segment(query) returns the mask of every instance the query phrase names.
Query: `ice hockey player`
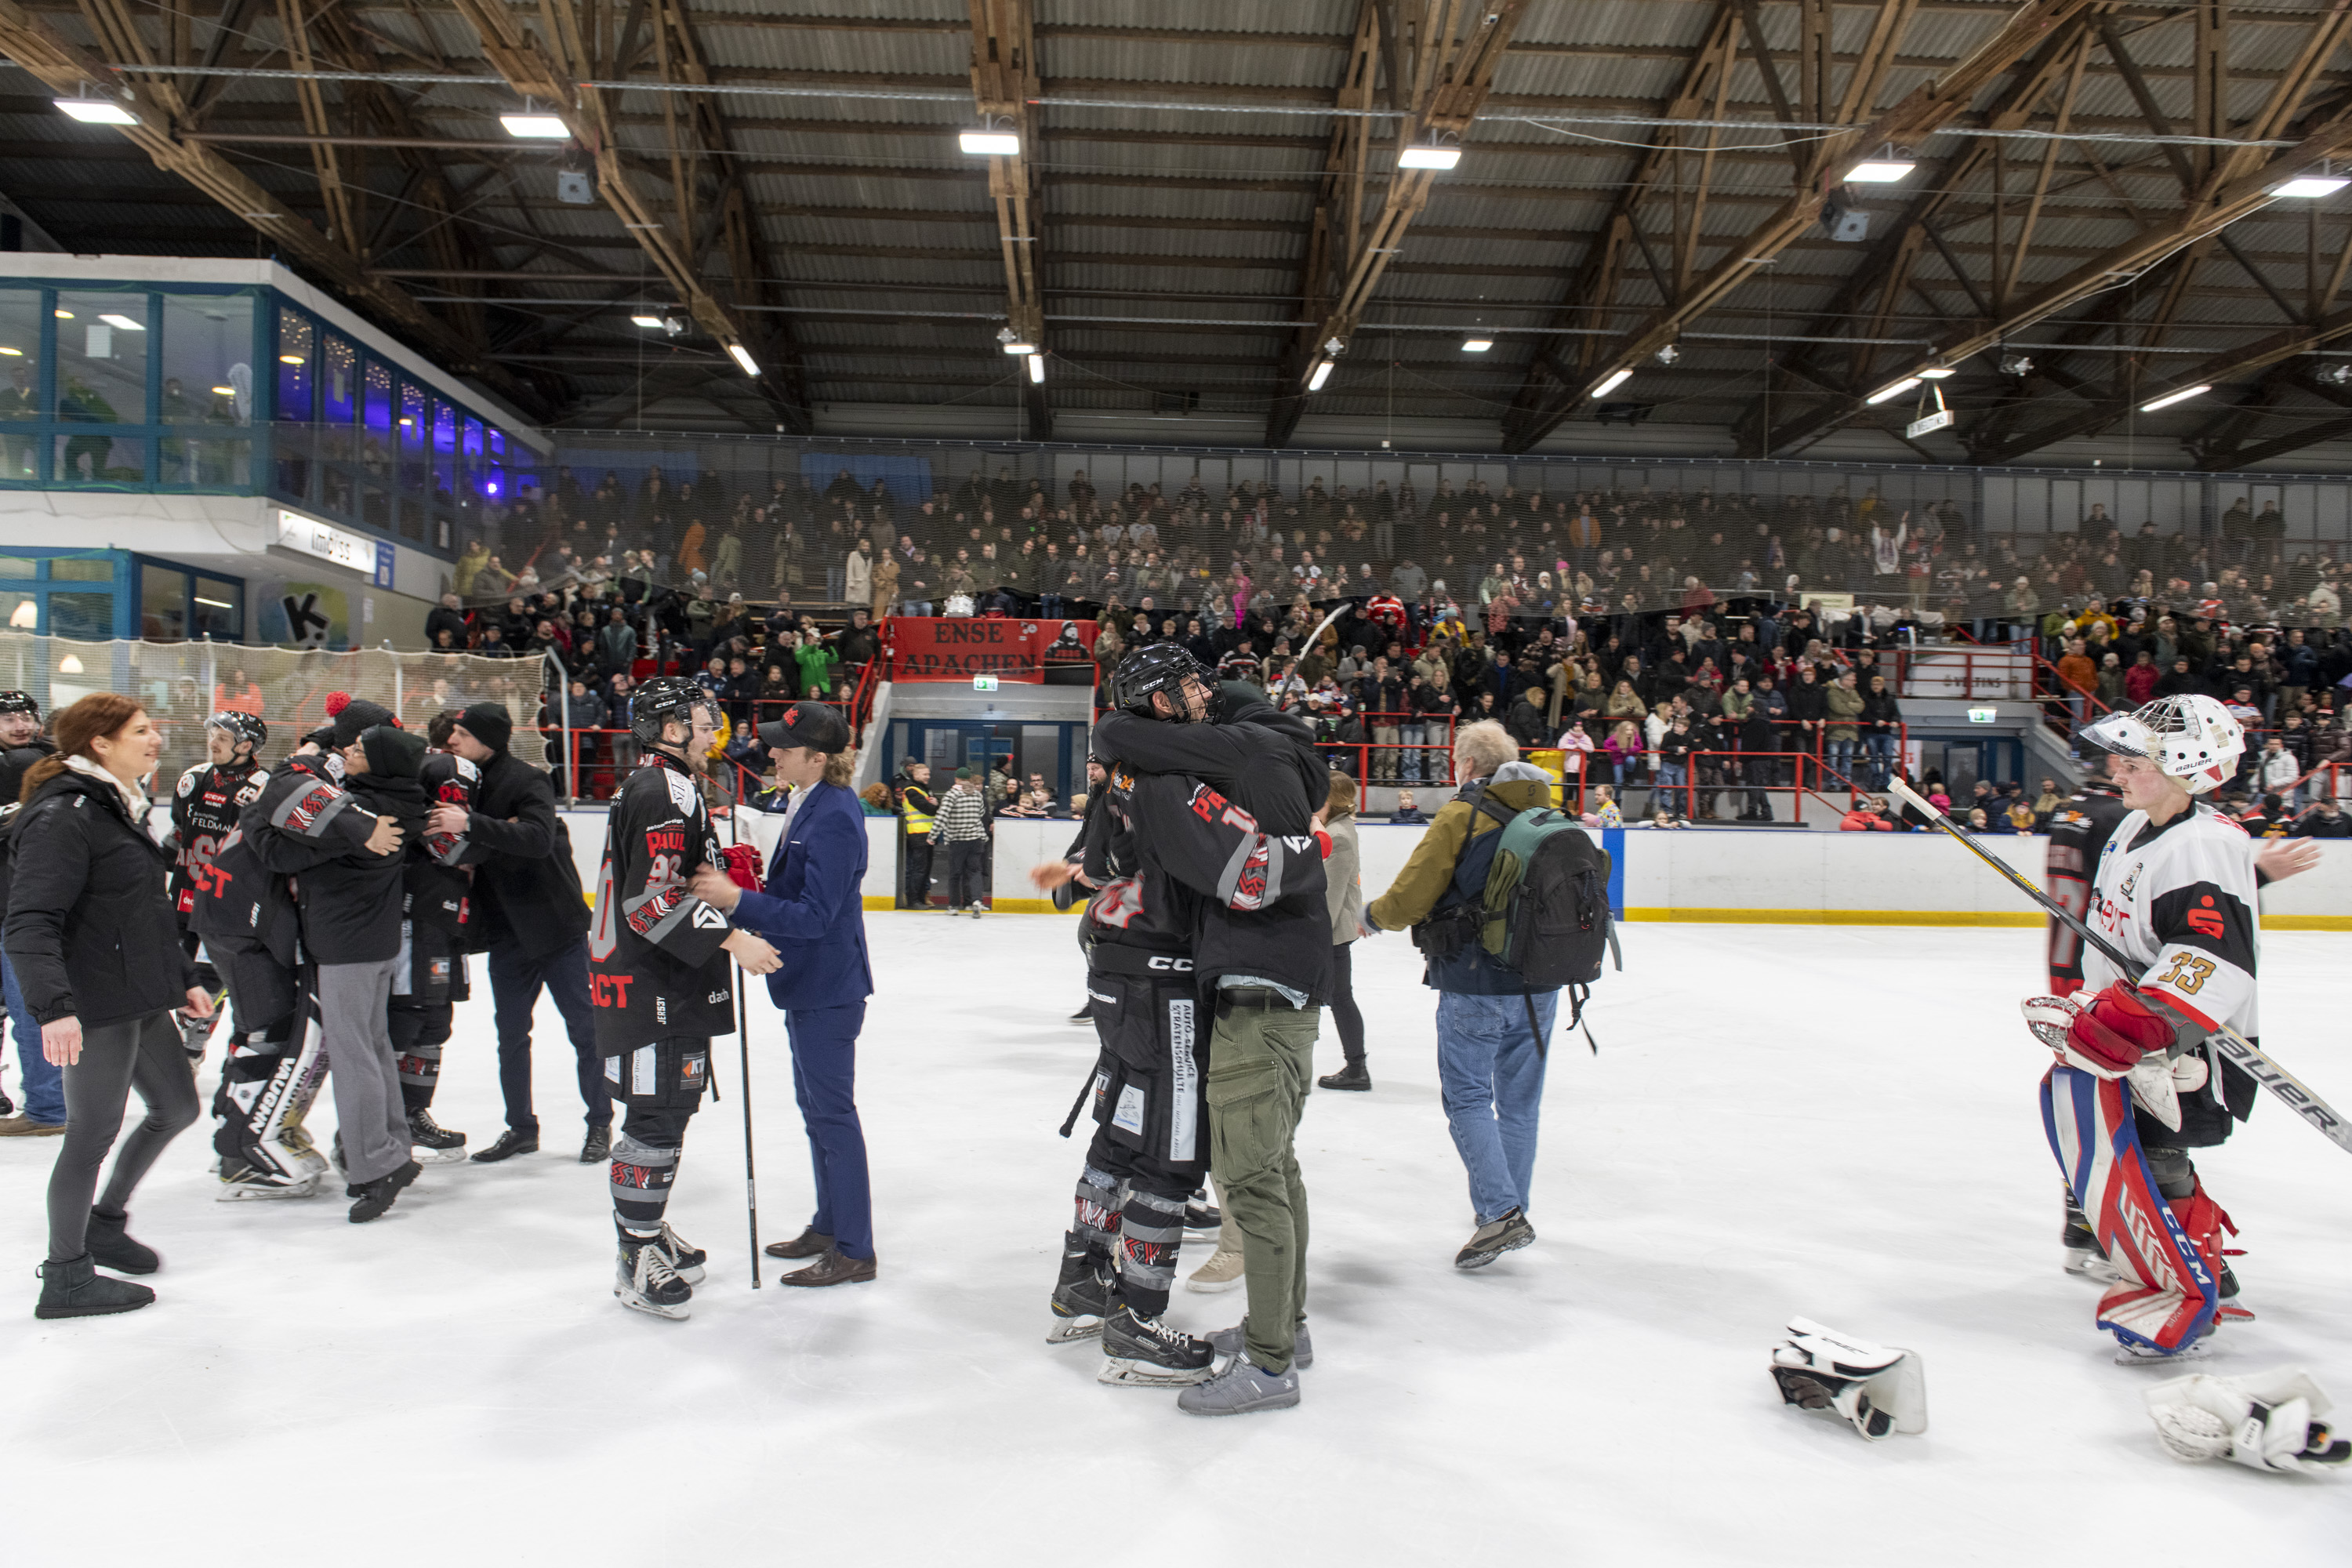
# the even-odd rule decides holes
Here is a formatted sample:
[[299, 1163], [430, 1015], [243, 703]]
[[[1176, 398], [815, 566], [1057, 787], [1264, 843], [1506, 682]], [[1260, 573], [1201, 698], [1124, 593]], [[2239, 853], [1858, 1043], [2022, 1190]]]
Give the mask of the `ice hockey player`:
[[2119, 1361], [2164, 1360], [2193, 1352], [2220, 1319], [2244, 1317], [2223, 1254], [2223, 1233], [2236, 1228], [2203, 1186], [2188, 1151], [2220, 1144], [2251, 1110], [2257, 1085], [2209, 1044], [2222, 1025], [2255, 1037], [2259, 909], [2255, 862], [2242, 830], [2198, 799], [2231, 778], [2244, 745], [2242, 727], [2214, 699], [2179, 694], [2096, 721], [2080, 737], [2086, 749], [2105, 753], [2124, 812], [2089, 872], [2088, 923], [2132, 960], [2134, 971], [2119, 971], [2095, 947], [2080, 953], [2081, 988], [2048, 1023], [2063, 1026], [2058, 1061], [2042, 1081], [2044, 1124], [2073, 1196], [2116, 1278], [2102, 1295], [2095, 1320], [2120, 1342]]
[[[452, 1036], [455, 1005], [469, 996], [465, 958], [470, 915], [471, 862], [479, 858], [466, 832], [434, 832], [428, 827], [406, 846], [402, 957], [393, 980], [388, 1020], [412, 1150], [425, 1163], [454, 1163], [466, 1159], [466, 1134], [440, 1128], [431, 1113], [446, 1043]], [[437, 714], [426, 728], [430, 750], [421, 764], [420, 782], [428, 808], [453, 805], [470, 820], [482, 774], [475, 763], [447, 749], [455, 715]]]
[[[240, 710], [228, 710], [214, 714], [205, 725], [208, 760], [185, 771], [177, 783], [170, 812], [177, 847], [168, 886], [184, 949], [195, 963], [200, 984], [217, 1000], [224, 991], [224, 980], [191, 924], [196, 901], [207, 889], [210, 868], [222, 842], [235, 830], [242, 808], [258, 797], [268, 775], [257, 760], [268, 732], [263, 720]], [[222, 1010], [216, 1005], [210, 1016], [184, 1018], [184, 1046], [192, 1060], [200, 1060]], [[241, 1042], [233, 1031], [231, 1048]]]
[[735, 1030], [730, 956], [752, 975], [766, 974], [779, 966], [774, 948], [751, 932], [730, 931], [725, 913], [692, 895], [688, 880], [697, 867], [728, 865], [701, 795], [719, 713], [707, 692], [691, 679], [657, 676], [635, 689], [627, 715], [632, 733], [645, 750], [645, 763], [628, 777], [611, 805], [589, 939], [590, 994], [607, 1086], [627, 1111], [612, 1150], [610, 1184], [619, 1249], [614, 1294], [629, 1309], [668, 1319], [685, 1319], [707, 1255], [680, 1239], [665, 1218], [688, 1124], [709, 1081], [710, 1038]]
[[223, 1202], [306, 1197], [315, 1194], [329, 1167], [303, 1129], [303, 1119], [324, 1079], [325, 1067], [316, 1009], [300, 983], [299, 919], [287, 877], [268, 868], [248, 828], [267, 816], [269, 781], [289, 795], [311, 782], [337, 783], [329, 764], [330, 728], [310, 732], [241, 813], [238, 824], [216, 847], [189, 919], [228, 992], [236, 1020], [213, 1105]]
[[[2074, 915], [2088, 920], [2092, 878], [2107, 841], [2126, 814], [2115, 784], [2104, 775], [2105, 754], [2094, 752], [2084, 783], [2052, 817], [2045, 854], [2045, 888], [2054, 900]], [[2051, 994], [2062, 997], [2073, 996], [2083, 985], [2081, 938], [2054, 917], [2048, 921], [2048, 965]], [[2105, 1273], [2095, 1237], [2074, 1197], [2071, 1184], [2065, 1189], [2062, 1239], [2067, 1273]]]
[[[1202, 894], [1192, 949], [1202, 1006], [1214, 1016], [1205, 1087], [1211, 1108], [1211, 1159], [1224, 1207], [1244, 1237], [1249, 1311], [1243, 1324], [1211, 1337], [1212, 1348], [1231, 1357], [1210, 1381], [1184, 1389], [1178, 1405], [1192, 1414], [1227, 1415], [1297, 1405], [1299, 1370], [1312, 1356], [1303, 1333], [1307, 1197], [1293, 1149], [1331, 965], [1329, 921], [1312, 813], [1328, 790], [1328, 771], [1304, 723], [1279, 712], [1251, 687], [1213, 687], [1209, 674], [1179, 646], [1156, 644], [1128, 656], [1113, 677], [1118, 706], [1096, 726], [1095, 748], [1112, 763], [1112, 787], [1133, 792], [1133, 833], [1139, 855]], [[1204, 869], [1190, 829], [1175, 831], [1171, 817], [1249, 837], [1247, 847]], [[1161, 811], [1159, 792], [1121, 776], [1156, 775], [1175, 788], [1182, 809]]]
[[[422, 826], [425, 808], [415, 780], [425, 743], [396, 728], [388, 710], [366, 701], [331, 700], [334, 719], [328, 740], [343, 784], [309, 770], [282, 769], [254, 805], [255, 817], [243, 820], [268, 868], [294, 878], [306, 970], [331, 1071], [352, 1223], [366, 1223], [384, 1214], [422, 1169], [412, 1158], [388, 1030], [388, 997], [400, 948], [402, 844]], [[350, 786], [373, 773], [380, 781], [370, 797]]]

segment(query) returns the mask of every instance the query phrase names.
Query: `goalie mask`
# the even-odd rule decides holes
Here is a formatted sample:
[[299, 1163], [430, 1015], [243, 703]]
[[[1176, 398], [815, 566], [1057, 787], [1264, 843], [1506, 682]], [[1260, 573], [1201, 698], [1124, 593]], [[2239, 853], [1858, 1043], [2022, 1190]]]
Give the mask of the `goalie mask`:
[[227, 734], [233, 743], [233, 752], [240, 750], [247, 760], [257, 757], [268, 740], [267, 724], [259, 718], [242, 711], [231, 710], [215, 713], [205, 722], [205, 730], [219, 730]]
[[2179, 780], [2191, 795], [2210, 793], [2231, 777], [2244, 748], [2243, 728], [2217, 700], [2203, 695], [2177, 695], [2158, 700], [2132, 711], [2111, 713], [2087, 727], [2082, 733], [2082, 742], [2100, 752], [2154, 761], [2164, 773]]
[[674, 721], [690, 730], [696, 710], [706, 710], [715, 731], [719, 723], [719, 712], [709, 693], [694, 681], [677, 677], [656, 677], [642, 683], [630, 697], [629, 725], [635, 738], [647, 745], [663, 745], [666, 724]]

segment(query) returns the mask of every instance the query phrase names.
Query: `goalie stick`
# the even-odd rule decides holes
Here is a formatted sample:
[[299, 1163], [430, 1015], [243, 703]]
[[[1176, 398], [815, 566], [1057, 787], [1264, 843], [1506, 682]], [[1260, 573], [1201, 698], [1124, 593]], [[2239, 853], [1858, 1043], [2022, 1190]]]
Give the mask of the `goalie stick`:
[[[2333, 1108], [2242, 1035], [2222, 1024], [2210, 1037], [2224, 1057], [2284, 1101], [2337, 1146], [2352, 1153], [2352, 1129]], [[2079, 917], [2055, 901], [2030, 879], [1969, 838], [1963, 829], [1897, 777], [1889, 781], [1889, 792], [1923, 814], [1933, 826], [1966, 847], [2128, 974], [2138, 966]]]

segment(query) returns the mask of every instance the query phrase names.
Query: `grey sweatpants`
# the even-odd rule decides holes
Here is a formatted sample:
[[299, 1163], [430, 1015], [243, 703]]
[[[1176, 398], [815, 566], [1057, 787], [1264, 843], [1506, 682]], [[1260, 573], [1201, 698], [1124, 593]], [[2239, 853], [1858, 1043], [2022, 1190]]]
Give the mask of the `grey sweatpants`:
[[130, 1092], [135, 1088], [146, 1108], [146, 1115], [123, 1142], [100, 1202], [111, 1214], [126, 1210], [131, 1192], [167, 1144], [199, 1117], [199, 1100], [176, 1019], [169, 1011], [85, 1030], [79, 1061], [61, 1070], [68, 1121], [47, 1188], [50, 1261], [68, 1262], [87, 1252], [86, 1236], [100, 1167], [119, 1133]]
[[357, 1185], [388, 1174], [409, 1161], [410, 1140], [397, 1068], [397, 1058], [388, 1031], [388, 1004], [398, 958], [372, 963], [319, 965], [316, 971], [324, 1053], [327, 1058], [348, 1184]]

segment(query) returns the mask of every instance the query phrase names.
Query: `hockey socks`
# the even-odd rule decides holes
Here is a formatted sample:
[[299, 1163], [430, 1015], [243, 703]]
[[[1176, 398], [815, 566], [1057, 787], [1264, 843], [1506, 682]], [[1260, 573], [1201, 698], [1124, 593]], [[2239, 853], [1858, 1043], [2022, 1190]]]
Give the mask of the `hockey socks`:
[[658, 1147], [639, 1142], [625, 1129], [615, 1139], [610, 1168], [610, 1191], [616, 1223], [625, 1246], [631, 1239], [656, 1240], [662, 1235], [667, 1202], [675, 1182], [680, 1150], [677, 1147]]
[[1129, 1307], [1139, 1317], [1157, 1320], [1167, 1309], [1185, 1227], [1185, 1199], [1171, 1199], [1139, 1191], [1131, 1193], [1124, 1205], [1120, 1227], [1119, 1279], [1121, 1294]]

